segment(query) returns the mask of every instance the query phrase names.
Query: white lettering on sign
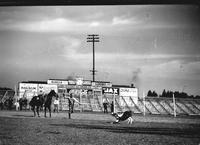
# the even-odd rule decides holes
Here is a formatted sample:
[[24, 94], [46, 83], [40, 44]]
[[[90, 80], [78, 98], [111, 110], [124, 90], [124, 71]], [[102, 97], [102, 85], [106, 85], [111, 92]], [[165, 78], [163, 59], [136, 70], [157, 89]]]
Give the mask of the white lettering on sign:
[[91, 81], [83, 81], [83, 85], [86, 85], [91, 86]]
[[103, 88], [103, 93], [106, 94], [106, 93], [109, 94], [119, 94], [119, 89], [117, 88]]
[[72, 80], [70, 80], [68, 81], [69, 85], [76, 85], [76, 81]]
[[37, 92], [37, 84], [25, 83], [21, 83], [19, 84], [19, 88], [20, 90], [18, 91], [22, 92], [29, 91], [33, 92]]

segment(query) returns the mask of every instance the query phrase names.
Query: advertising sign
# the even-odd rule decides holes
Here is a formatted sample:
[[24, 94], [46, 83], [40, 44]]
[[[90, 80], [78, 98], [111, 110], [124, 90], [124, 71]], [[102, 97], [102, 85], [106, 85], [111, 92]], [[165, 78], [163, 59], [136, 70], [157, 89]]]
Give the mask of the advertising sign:
[[19, 91], [22, 92], [28, 91], [29, 92], [37, 92], [37, 84], [25, 83], [20, 83], [19, 86]]
[[48, 80], [47, 83], [49, 84], [53, 84], [58, 85], [59, 84], [68, 85], [68, 81], [60, 80]]
[[31, 100], [30, 99], [35, 95], [37, 95], [38, 89], [37, 84], [27, 83], [19, 83], [19, 94], [21, 99], [24, 95], [27, 99]]
[[71, 85], [76, 85], [76, 81], [72, 80], [68, 80], [68, 84]]
[[121, 103], [122, 107], [125, 100], [126, 102], [129, 106], [131, 106], [133, 105], [133, 101], [132, 103], [133, 100], [136, 105], [138, 102], [138, 89], [136, 88], [120, 88], [120, 96], [123, 97], [123, 100], [121, 97], [120, 103], [121, 101], [122, 105]]
[[138, 89], [136, 88], [120, 88], [120, 96], [127, 96], [138, 97]]
[[103, 87], [102, 89], [102, 93], [105, 94], [112, 94], [119, 95], [119, 88]]
[[76, 85], [80, 85], [78, 86], [83, 85], [83, 78], [76, 78]]
[[100, 87], [112, 87], [112, 84], [109, 82], [92, 82], [93, 84], [93, 86]]
[[87, 86], [91, 86], [92, 84], [92, 82], [90, 81], [84, 80], [83, 83], [83, 85]]

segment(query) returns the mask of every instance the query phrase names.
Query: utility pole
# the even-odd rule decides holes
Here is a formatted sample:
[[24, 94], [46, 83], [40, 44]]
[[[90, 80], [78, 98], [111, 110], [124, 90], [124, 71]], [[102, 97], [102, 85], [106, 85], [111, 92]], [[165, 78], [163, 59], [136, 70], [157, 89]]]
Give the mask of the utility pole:
[[95, 72], [97, 72], [95, 69], [95, 42], [99, 42], [99, 35], [97, 34], [90, 34], [92, 35], [88, 35], [87, 40], [87, 42], [92, 42], [93, 44], [93, 69], [89, 71], [93, 72], [92, 73], [93, 77], [93, 82], [95, 82]]

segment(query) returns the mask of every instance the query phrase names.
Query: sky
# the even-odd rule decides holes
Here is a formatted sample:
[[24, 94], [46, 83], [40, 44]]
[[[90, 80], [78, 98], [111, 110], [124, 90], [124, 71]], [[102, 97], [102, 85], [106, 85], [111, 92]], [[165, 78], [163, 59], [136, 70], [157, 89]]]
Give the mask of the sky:
[[78, 76], [88, 80], [92, 80], [92, 76], [90, 71], [92, 68], [92, 43], [87, 43], [87, 35], [92, 34], [98, 34], [101, 42], [95, 43], [95, 64], [97, 72], [96, 76], [96, 80], [105, 81], [109, 81], [114, 84], [129, 85], [133, 83], [140, 91], [145, 93], [149, 90], [154, 90], [158, 93], [162, 93], [163, 89], [175, 91], [184, 91], [191, 95], [200, 95], [200, 18], [198, 18], [200, 10], [199, 6], [194, 5], [120, 5], [114, 6], [36, 6], [0, 7], [0, 87], [10, 87], [12, 88], [20, 82], [29, 80], [34, 81], [45, 81], [49, 79], [66, 79], [70, 76]]

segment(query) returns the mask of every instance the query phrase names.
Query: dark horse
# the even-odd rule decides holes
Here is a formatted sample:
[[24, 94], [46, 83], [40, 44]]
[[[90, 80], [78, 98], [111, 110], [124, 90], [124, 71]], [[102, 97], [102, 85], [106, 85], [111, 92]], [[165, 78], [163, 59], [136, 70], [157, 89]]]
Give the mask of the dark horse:
[[[49, 115], [51, 118], [51, 111], [52, 97], [56, 97], [58, 96], [56, 92], [53, 90], [51, 90], [49, 94], [34, 96], [31, 100], [29, 104], [30, 104], [31, 108], [34, 113], [34, 116], [36, 116], [36, 114], [37, 111], [37, 114], [39, 118], [40, 117], [39, 112], [40, 107], [43, 107], [44, 105], [44, 112], [45, 110], [44, 115], [46, 118], [46, 112], [47, 108], [49, 111]], [[35, 109], [36, 107], [36, 113]]]

